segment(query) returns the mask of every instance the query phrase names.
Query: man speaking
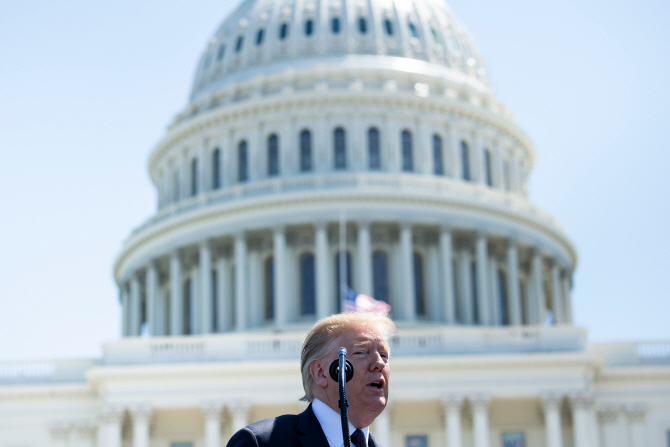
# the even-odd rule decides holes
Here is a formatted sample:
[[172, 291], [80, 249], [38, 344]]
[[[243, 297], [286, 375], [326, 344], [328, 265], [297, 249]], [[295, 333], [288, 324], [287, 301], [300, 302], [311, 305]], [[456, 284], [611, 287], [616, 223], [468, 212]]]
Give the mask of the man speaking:
[[387, 405], [390, 373], [389, 359], [390, 353], [389, 340], [395, 331], [395, 325], [388, 317], [377, 313], [354, 313], [332, 315], [318, 321], [308, 334], [303, 344], [301, 355], [301, 365], [302, 379], [305, 396], [301, 399], [312, 403], [300, 415], [285, 415], [260, 421], [243, 428], [233, 435], [227, 447], [278, 447], [289, 446], [312, 447], [343, 447], [342, 428], [338, 404], [338, 383], [330, 377], [329, 370], [331, 363], [337, 359], [338, 349], [345, 346], [354, 371], [353, 378], [347, 384], [349, 428], [352, 447], [378, 447], [369, 431], [369, 426]]

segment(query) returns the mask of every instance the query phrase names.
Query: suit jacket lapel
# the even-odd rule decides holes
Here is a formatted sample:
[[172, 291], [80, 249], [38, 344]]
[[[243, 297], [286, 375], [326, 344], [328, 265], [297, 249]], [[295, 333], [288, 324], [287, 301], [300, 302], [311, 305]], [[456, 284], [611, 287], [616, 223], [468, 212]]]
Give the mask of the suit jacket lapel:
[[329, 447], [328, 441], [322, 429], [318, 420], [314, 414], [311, 403], [306, 410], [300, 414], [298, 424], [296, 428], [299, 439], [303, 447]]
[[368, 437], [368, 447], [378, 447], [374, 439], [374, 438], [371, 433], [370, 433]]

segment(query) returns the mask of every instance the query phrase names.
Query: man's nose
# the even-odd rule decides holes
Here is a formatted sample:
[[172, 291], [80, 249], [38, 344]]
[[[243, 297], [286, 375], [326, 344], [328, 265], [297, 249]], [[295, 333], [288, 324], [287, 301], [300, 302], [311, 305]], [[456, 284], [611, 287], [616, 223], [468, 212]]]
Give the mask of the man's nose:
[[380, 370], [384, 368], [385, 364], [384, 360], [379, 352], [373, 352], [371, 362], [370, 369], [373, 371]]

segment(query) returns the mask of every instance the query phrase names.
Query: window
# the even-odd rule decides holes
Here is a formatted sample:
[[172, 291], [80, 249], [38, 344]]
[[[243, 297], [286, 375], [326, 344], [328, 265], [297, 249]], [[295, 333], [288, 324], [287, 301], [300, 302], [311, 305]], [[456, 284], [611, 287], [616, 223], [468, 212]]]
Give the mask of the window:
[[312, 19], [308, 19], [305, 23], [305, 34], [306, 36], [310, 36], [313, 34], [313, 30], [314, 24]]
[[279, 34], [280, 41], [281, 40], [285, 40], [288, 34], [288, 24], [286, 23], [282, 23], [280, 27]]
[[194, 196], [198, 194], [198, 162], [197, 158], [193, 158], [191, 161], [191, 195]]
[[428, 447], [428, 441], [427, 436], [423, 435], [414, 435], [410, 436], [406, 436], [406, 447]]
[[358, 25], [359, 31], [361, 34], [366, 34], [367, 32], [367, 21], [365, 17], [359, 17], [358, 21]]
[[431, 28], [431, 32], [433, 39], [435, 43], [439, 43], [439, 38], [437, 33], [435, 29], [436, 28]]
[[340, 32], [340, 18], [338, 17], [333, 17], [331, 21], [331, 29], [333, 34], [339, 34]]
[[248, 179], [248, 175], [247, 142], [243, 141], [239, 143], [238, 150], [238, 182], [246, 182]]
[[305, 253], [300, 258], [300, 283], [301, 287], [300, 291], [301, 295], [301, 315], [315, 315], [315, 266], [314, 255], [311, 253]]
[[334, 132], [334, 159], [335, 169], [346, 169], [346, 159], [345, 136], [345, 131], [341, 128], [337, 128]]
[[465, 141], [461, 141], [461, 159], [462, 175], [462, 179], [467, 181], [471, 180], [469, 164], [469, 151], [467, 143]]
[[220, 149], [216, 148], [212, 154], [212, 189], [217, 189], [221, 187], [220, 164]]
[[521, 432], [516, 433], [503, 433], [502, 438], [503, 436], [503, 447], [526, 447], [525, 438], [525, 434]]
[[439, 135], [435, 134], [433, 136], [433, 155], [434, 175], [443, 175], [444, 173], [442, 157], [442, 141]]
[[303, 130], [300, 135], [300, 169], [302, 172], [311, 171], [312, 167], [311, 146], [311, 133], [307, 130]]
[[387, 35], [392, 36], [393, 34], [393, 25], [390, 19], [386, 18], [385, 20], [384, 18], [384, 28], [386, 32]]
[[217, 61], [221, 61], [223, 58], [225, 54], [225, 52], [226, 46], [223, 44], [221, 44], [218, 49], [217, 54], [217, 58], [216, 56]]
[[236, 43], [235, 52], [238, 53], [239, 53], [242, 48], [243, 44], [243, 36], [239, 36]]
[[415, 301], [415, 307], [417, 315], [426, 315], [425, 298], [424, 294], [423, 279], [423, 259], [420, 253], [414, 252], [413, 257], [414, 278], [415, 284], [414, 283]]
[[374, 169], [376, 170], [381, 168], [380, 148], [379, 141], [379, 132], [377, 128], [372, 127], [368, 131], [368, 144], [369, 166], [370, 169]]
[[[336, 281], [335, 283], [337, 308], [339, 312], [341, 309], [342, 289], [341, 286], [343, 285], [351, 288], [352, 281], [351, 262], [351, 255], [347, 252], [338, 251], [335, 257], [334, 263], [335, 261], [336, 275], [335, 274]], [[342, 261], [344, 261], [344, 266], [346, 273], [346, 278], [344, 284], [341, 283], [341, 278], [340, 274]]]
[[189, 277], [183, 284], [183, 335], [190, 335], [192, 332], [192, 328], [191, 324], [192, 320], [192, 303], [193, 299], [192, 292], [192, 281]]
[[278, 138], [276, 134], [272, 134], [268, 139], [268, 176], [275, 176], [279, 174], [279, 143]]
[[484, 171], [486, 184], [489, 186], [493, 186], [492, 180], [491, 167], [491, 154], [489, 150], [485, 148], [484, 153]]
[[504, 271], [500, 269], [497, 270], [498, 282], [498, 290], [497, 292], [498, 296], [500, 313], [499, 318], [498, 324], [503, 325], [509, 325], [508, 311], [507, 288], [506, 280], [506, 276]]
[[387, 254], [381, 250], [377, 250], [373, 252], [372, 258], [373, 278], [373, 297], [378, 300], [388, 302], [389, 299], [388, 294], [388, 261]]
[[410, 35], [414, 38], [418, 38], [418, 32], [416, 27], [413, 22], [408, 22], [408, 26], [410, 33]]
[[412, 150], [412, 140], [411, 133], [405, 129], [402, 133], [402, 170], [410, 173], [413, 169]]
[[274, 316], [274, 267], [273, 256], [266, 258], [264, 265], [264, 317], [266, 321], [273, 320]]
[[256, 40], [256, 46], [260, 46], [262, 44], [264, 37], [264, 31], [266, 31], [262, 28], [257, 31]]

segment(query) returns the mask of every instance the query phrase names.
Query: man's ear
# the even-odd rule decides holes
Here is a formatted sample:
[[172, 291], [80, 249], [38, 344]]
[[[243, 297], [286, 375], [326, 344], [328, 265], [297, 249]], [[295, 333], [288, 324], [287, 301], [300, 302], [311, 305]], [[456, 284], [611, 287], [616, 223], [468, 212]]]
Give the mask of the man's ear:
[[325, 388], [328, 383], [329, 374], [327, 370], [323, 366], [322, 362], [316, 360], [311, 363], [309, 367], [310, 373], [315, 384], [320, 387]]

